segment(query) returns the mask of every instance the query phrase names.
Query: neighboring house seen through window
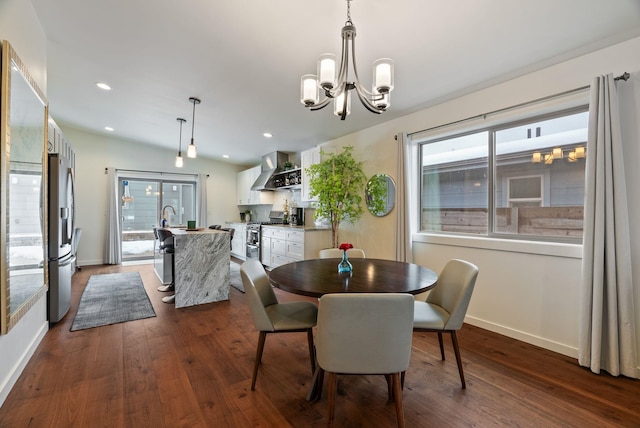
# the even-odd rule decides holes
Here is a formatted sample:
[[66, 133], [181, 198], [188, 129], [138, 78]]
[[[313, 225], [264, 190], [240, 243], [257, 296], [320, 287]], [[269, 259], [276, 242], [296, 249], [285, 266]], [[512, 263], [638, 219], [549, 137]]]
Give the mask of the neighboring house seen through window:
[[586, 149], [588, 114], [586, 107], [516, 122], [504, 124], [468, 133], [430, 140], [420, 144], [422, 184], [421, 197], [420, 230], [428, 232], [460, 233], [522, 239], [565, 241], [578, 241], [582, 239]]

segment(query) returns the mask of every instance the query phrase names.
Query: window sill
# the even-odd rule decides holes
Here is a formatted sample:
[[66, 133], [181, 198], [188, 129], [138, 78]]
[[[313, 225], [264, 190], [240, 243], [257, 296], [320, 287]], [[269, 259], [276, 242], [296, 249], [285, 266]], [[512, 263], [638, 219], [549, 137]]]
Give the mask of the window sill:
[[480, 236], [468, 236], [439, 234], [419, 233], [414, 233], [411, 241], [430, 244], [454, 246], [499, 251], [523, 253], [580, 259], [582, 258], [582, 244], [561, 243], [532, 241], [499, 239]]

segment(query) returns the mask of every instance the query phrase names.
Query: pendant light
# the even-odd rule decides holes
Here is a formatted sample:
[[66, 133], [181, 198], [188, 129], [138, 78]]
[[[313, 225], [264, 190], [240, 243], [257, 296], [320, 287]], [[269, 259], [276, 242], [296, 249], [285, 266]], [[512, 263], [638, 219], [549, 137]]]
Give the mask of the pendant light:
[[182, 130], [182, 126], [186, 121], [185, 119], [181, 118], [177, 118], [176, 120], [180, 122], [180, 126], [179, 145], [179, 149], [178, 154], [176, 158], [175, 165], [176, 167], [181, 168], [183, 167], [183, 158], [181, 152], [181, 142]]
[[194, 130], [195, 112], [195, 108], [196, 104], [200, 104], [201, 100], [197, 98], [193, 97], [190, 97], [189, 100], [193, 105], [192, 128], [192, 132], [191, 141], [188, 147], [187, 154], [188, 158], [197, 158], [196, 147], [194, 143]]

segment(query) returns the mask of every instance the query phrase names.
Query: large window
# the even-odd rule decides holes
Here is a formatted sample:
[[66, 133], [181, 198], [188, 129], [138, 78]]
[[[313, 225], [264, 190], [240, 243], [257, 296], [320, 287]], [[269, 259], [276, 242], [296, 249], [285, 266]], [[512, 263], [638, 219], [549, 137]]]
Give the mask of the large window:
[[576, 241], [582, 239], [586, 144], [589, 113], [583, 108], [488, 128], [469, 133], [426, 141], [420, 144], [421, 170], [422, 177], [420, 225], [421, 231], [483, 235], [508, 238]]

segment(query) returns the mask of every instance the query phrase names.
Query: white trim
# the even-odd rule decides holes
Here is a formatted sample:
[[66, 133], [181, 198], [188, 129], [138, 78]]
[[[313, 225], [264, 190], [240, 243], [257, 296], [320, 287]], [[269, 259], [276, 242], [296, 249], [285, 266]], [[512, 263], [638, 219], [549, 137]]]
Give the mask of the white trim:
[[574, 358], [578, 358], [578, 349], [567, 345], [546, 339], [542, 337], [533, 335], [501, 325], [489, 322], [472, 317], [466, 315], [465, 319], [465, 323], [496, 333], [530, 344]]
[[37, 333], [33, 338], [13, 367], [9, 370], [8, 375], [5, 379], [4, 383], [0, 386], [0, 407], [2, 406], [9, 394], [39, 345], [48, 331], [49, 323], [44, 321]]
[[537, 241], [515, 240], [499, 238], [492, 238], [481, 236], [466, 236], [439, 234], [418, 233], [412, 234], [412, 241], [431, 244], [463, 247], [479, 249], [542, 255], [582, 259], [582, 244], [577, 244], [542, 241]]

